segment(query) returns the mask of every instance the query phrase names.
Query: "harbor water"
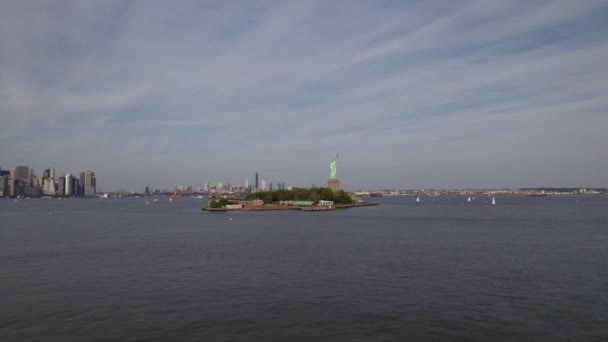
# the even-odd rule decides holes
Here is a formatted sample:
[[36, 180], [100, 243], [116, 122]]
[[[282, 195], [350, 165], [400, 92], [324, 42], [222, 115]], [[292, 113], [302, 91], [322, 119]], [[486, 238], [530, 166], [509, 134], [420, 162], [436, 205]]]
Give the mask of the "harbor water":
[[206, 199], [184, 198], [169, 202], [169, 198], [69, 199], [0, 199], [0, 341], [415, 341], [607, 341], [608, 333], [608, 196], [496, 197], [497, 206], [488, 205], [491, 198], [483, 195], [468, 203], [466, 197], [421, 197], [419, 204], [414, 197], [372, 198], [381, 205], [324, 212], [281, 211], [271, 212], [202, 212]]

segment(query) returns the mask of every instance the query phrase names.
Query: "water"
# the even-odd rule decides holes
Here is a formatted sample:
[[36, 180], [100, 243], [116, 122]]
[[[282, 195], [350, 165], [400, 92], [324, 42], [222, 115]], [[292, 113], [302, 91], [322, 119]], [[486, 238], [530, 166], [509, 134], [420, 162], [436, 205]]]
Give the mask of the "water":
[[413, 197], [378, 198], [383, 205], [330, 212], [246, 212], [216, 213], [200, 212], [204, 200], [187, 198], [169, 203], [167, 198], [147, 204], [145, 198], [110, 200], [58, 199], [0, 200], [0, 341], [78, 340], [163, 341], [393, 341], [418, 340], [507, 341], [600, 341], [608, 338], [608, 196], [570, 197], [497, 197], [497, 207], [481, 204], [487, 197], [466, 204], [466, 197], [422, 198], [418, 205]]

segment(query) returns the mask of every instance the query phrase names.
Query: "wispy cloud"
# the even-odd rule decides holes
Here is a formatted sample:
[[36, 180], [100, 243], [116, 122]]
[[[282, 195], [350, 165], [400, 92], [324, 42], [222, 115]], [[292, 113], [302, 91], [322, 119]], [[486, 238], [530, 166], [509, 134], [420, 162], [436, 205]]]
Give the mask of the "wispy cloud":
[[97, 170], [103, 188], [230, 180], [237, 181], [260, 169], [267, 179], [303, 185], [322, 183], [327, 176], [327, 162], [338, 150], [343, 158], [339, 173], [348, 189], [362, 186], [415, 187], [443, 186], [460, 187], [551, 185], [604, 185], [608, 154], [602, 138], [608, 125], [608, 35], [608, 4], [604, 1], [465, 1], [351, 2], [303, 1], [251, 2], [150, 1], [56, 2], [22, 1], [0, 3], [0, 162], [5, 168], [24, 163], [40, 168], [51, 164], [63, 171]]

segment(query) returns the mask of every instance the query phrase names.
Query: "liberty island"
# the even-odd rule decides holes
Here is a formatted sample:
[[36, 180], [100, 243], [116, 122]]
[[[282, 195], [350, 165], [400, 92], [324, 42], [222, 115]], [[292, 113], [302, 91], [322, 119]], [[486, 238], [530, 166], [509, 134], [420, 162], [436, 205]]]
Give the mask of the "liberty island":
[[340, 182], [336, 176], [337, 172], [337, 161], [340, 154], [336, 154], [336, 156], [330, 163], [330, 175], [327, 188], [312, 188], [308, 189], [298, 188], [294, 188], [290, 190], [260, 191], [253, 192], [248, 194], [244, 197], [237, 196], [220, 198], [210, 198], [207, 207], [202, 210], [217, 211], [240, 210], [291, 210], [314, 211], [328, 211], [345, 208], [377, 205], [377, 203], [367, 202], [358, 197], [348, 194], [340, 188]]

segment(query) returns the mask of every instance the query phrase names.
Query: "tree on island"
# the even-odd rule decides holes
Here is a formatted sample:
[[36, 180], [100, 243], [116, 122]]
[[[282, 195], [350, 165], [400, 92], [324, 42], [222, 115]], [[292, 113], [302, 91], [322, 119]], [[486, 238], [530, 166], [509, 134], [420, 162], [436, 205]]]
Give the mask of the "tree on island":
[[281, 201], [311, 201], [316, 202], [323, 200], [334, 201], [335, 204], [350, 204], [355, 202], [345, 191], [341, 190], [334, 192], [328, 188], [313, 188], [309, 189], [299, 188], [294, 188], [291, 190], [261, 191], [248, 194], [245, 198], [247, 200], [261, 199], [265, 204], [277, 203]]
[[217, 208], [221, 208], [225, 206], [229, 203], [227, 199], [220, 199], [218, 200], [213, 200], [209, 201], [208, 206], [208, 207], [213, 209]]

